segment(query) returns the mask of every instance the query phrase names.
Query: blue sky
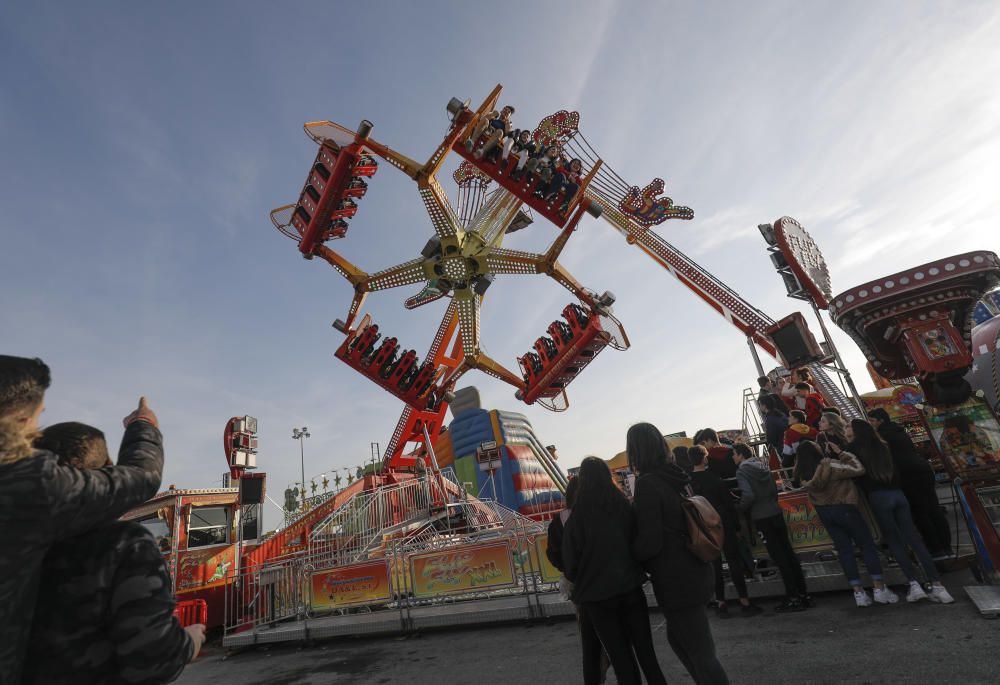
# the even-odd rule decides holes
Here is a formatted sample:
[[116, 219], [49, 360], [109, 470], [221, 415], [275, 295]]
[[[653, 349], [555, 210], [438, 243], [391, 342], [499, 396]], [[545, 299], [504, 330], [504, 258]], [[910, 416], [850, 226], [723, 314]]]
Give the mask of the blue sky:
[[[377, 139], [417, 159], [425, 159], [446, 129], [444, 105], [452, 96], [480, 101], [497, 82], [527, 126], [557, 109], [579, 110], [586, 137], [617, 172], [639, 186], [660, 175], [675, 201], [695, 208], [695, 219], [659, 227], [669, 240], [777, 320], [797, 308], [771, 268], [755, 225], [787, 214], [804, 223], [825, 252], [837, 291], [935, 258], [972, 249], [998, 249], [995, 220], [1000, 213], [1000, 9], [993, 3], [503, 3], [493, 17], [478, 3], [85, 3], [21, 2], [0, 7], [0, 233], [0, 350], [43, 357], [54, 369], [45, 422], [78, 419], [101, 426], [117, 441], [120, 419], [144, 393], [161, 417], [169, 445], [165, 482], [191, 488], [217, 483], [224, 469], [221, 436], [227, 418], [248, 413], [260, 417], [262, 462], [275, 497], [300, 471], [291, 427], [308, 424], [307, 474], [363, 463], [373, 440], [385, 445], [402, 406], [331, 355], [341, 339], [329, 324], [345, 312], [351, 289], [325, 263], [304, 261], [268, 221], [269, 209], [295, 200], [316, 149], [300, 130], [304, 121], [329, 118], [353, 128], [363, 117], [372, 120]], [[465, 378], [479, 387], [487, 406], [527, 412], [543, 441], [557, 443], [567, 467], [591, 453], [607, 457], [622, 449], [627, 426], [648, 419], [667, 432], [739, 425], [741, 392], [757, 376], [741, 335], [608, 226], [588, 217], [564, 254], [564, 262], [585, 285], [618, 294], [617, 312], [634, 344], [629, 352], [603, 354], [570, 389], [570, 411], [556, 415], [518, 404], [511, 388], [477, 374]], [[376, 176], [347, 237], [335, 246], [369, 272], [414, 257], [432, 232], [410, 181], [385, 166]], [[483, 347], [511, 367], [570, 299], [547, 278], [499, 277], [484, 305]], [[429, 342], [445, 303], [405, 312], [406, 289], [369, 297], [367, 311], [406, 345], [422, 351]], [[508, 247], [538, 250], [556, 235], [552, 226], [538, 224], [511, 237]], [[870, 387], [856, 347], [837, 336], [863, 390]]]

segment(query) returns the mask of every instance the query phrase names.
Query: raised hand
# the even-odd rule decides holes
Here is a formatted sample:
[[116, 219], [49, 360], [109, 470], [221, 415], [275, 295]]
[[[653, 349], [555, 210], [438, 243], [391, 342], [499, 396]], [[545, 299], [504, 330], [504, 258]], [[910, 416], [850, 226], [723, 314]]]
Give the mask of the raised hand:
[[145, 421], [158, 428], [158, 421], [156, 415], [148, 406], [145, 396], [139, 398], [138, 408], [132, 412], [123, 419], [123, 425], [126, 427], [136, 421]]

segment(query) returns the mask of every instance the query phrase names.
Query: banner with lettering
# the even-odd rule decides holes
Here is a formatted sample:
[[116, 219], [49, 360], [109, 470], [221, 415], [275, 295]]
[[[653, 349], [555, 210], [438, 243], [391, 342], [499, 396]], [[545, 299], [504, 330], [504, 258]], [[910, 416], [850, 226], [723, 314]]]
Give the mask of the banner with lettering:
[[414, 596], [429, 597], [514, 586], [515, 574], [509, 543], [500, 542], [447, 549], [410, 556], [410, 569]]
[[311, 604], [313, 610], [337, 609], [345, 607], [385, 602], [391, 600], [391, 594], [387, 563], [381, 560], [326, 570], [313, 574], [311, 578], [312, 599]]
[[783, 511], [789, 535], [794, 551], [799, 552], [832, 547], [832, 541], [828, 532], [811, 503], [805, 491], [793, 493], [783, 494], [779, 497], [779, 505]]
[[[534, 542], [537, 561], [536, 570], [540, 571], [541, 581], [547, 583], [558, 582], [561, 575], [560, 571], [553, 566], [546, 555], [546, 550], [548, 542], [548, 534], [544, 533], [535, 537]], [[534, 562], [535, 557], [531, 558]]]

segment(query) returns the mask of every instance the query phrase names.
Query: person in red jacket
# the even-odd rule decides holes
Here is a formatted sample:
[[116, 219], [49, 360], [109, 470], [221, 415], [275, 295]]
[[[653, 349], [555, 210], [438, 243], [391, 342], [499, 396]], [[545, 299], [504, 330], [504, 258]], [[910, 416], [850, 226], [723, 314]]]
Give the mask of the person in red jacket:
[[781, 463], [783, 468], [789, 468], [793, 466], [795, 461], [795, 456], [799, 442], [804, 439], [815, 440], [818, 433], [817, 429], [808, 425], [805, 412], [796, 409], [790, 412], [790, 424], [784, 435]]
[[806, 421], [809, 426], [816, 428], [822, 415], [825, 404], [823, 398], [817, 393], [813, 391], [811, 386], [808, 383], [800, 382], [795, 385], [796, 401], [796, 407], [806, 413]]

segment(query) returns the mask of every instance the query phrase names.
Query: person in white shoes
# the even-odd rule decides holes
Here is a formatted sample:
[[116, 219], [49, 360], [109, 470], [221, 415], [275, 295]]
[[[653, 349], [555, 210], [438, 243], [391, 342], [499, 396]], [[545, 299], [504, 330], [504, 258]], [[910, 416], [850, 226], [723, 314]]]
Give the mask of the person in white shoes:
[[822, 447], [814, 441], [804, 439], [799, 441], [796, 456], [796, 477], [800, 480], [821, 520], [831, 536], [843, 571], [854, 592], [857, 607], [871, 607], [873, 600], [863, 587], [854, 553], [855, 542], [862, 550], [865, 565], [874, 585], [874, 602], [881, 604], [895, 604], [899, 597], [884, 584], [880, 559], [870, 531], [858, 507], [859, 494], [853, 479], [865, 474], [864, 468], [854, 455], [843, 450], [832, 441], [822, 440]]
[[[909, 590], [906, 598], [909, 603], [925, 599], [944, 604], [953, 603], [954, 599], [940, 581], [940, 576], [933, 561], [913, 523], [909, 505], [900, 487], [900, 479], [888, 445], [867, 421], [854, 418], [848, 426], [847, 435], [851, 441], [847, 449], [855, 454], [865, 469], [861, 482], [881, 531], [893, 555], [909, 582]], [[930, 584], [930, 592], [925, 591], [918, 580], [915, 567], [910, 559], [911, 549], [916, 556]]]

